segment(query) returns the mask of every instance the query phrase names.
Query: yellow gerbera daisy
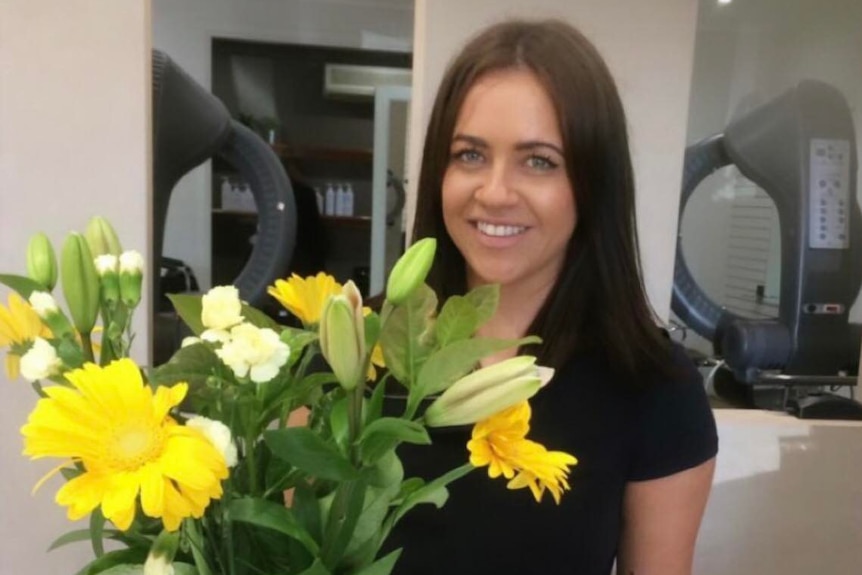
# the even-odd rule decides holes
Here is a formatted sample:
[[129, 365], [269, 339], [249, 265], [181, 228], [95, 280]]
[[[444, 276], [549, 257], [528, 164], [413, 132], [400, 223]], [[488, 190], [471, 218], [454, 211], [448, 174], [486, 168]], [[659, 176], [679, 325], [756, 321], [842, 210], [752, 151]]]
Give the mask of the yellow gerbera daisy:
[[48, 397], [40, 400], [22, 430], [25, 442], [24, 454], [32, 458], [59, 457], [83, 464], [84, 473], [65, 484], [56, 495], [56, 503], [68, 507], [68, 517], [74, 521], [83, 517], [100, 505], [104, 515], [122, 530], [128, 529], [134, 518], [138, 495], [144, 514], [162, 519], [166, 529], [175, 531], [184, 517], [200, 517], [211, 500], [222, 496], [221, 481], [229, 475], [223, 455], [199, 430], [180, 425], [169, 415], [169, 411], [180, 403], [187, 393], [187, 384], [179, 383], [170, 388], [160, 386], [154, 393], [143, 381], [139, 369], [131, 359], [120, 359], [105, 367], [89, 364], [65, 375], [73, 387], [54, 386], [44, 390]]
[[549, 490], [557, 503], [559, 503], [562, 492], [569, 489], [568, 479], [569, 467], [577, 463], [577, 459], [571, 455], [561, 451], [549, 451], [539, 443], [526, 439], [531, 413], [529, 403], [525, 401], [507, 409], [485, 420], [479, 422], [473, 427], [472, 437], [467, 446], [470, 453], [470, 463], [477, 467], [488, 466], [489, 477], [495, 478], [501, 475], [510, 480], [507, 486], [511, 489], [529, 487], [536, 500], [540, 501], [545, 489]]
[[9, 346], [5, 362], [6, 375], [10, 379], [16, 379], [20, 372], [20, 358], [35, 338], [50, 339], [52, 335], [50, 331], [43, 323], [31, 306], [20, 296], [14, 292], [10, 292], [8, 298], [8, 308], [0, 304], [0, 347]]
[[342, 287], [333, 276], [321, 272], [314, 276], [303, 278], [293, 273], [287, 281], [279, 279], [268, 289], [268, 293], [301, 321], [304, 326], [309, 327], [319, 323], [325, 305], [329, 297], [342, 293]]

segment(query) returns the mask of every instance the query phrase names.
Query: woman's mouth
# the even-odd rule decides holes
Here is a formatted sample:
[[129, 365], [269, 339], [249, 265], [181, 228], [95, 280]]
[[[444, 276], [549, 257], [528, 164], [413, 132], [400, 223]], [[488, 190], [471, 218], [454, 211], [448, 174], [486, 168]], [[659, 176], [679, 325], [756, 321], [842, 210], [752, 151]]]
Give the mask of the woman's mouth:
[[516, 236], [524, 233], [528, 229], [524, 226], [494, 224], [486, 222], [478, 221], [474, 224], [483, 235], [502, 238]]

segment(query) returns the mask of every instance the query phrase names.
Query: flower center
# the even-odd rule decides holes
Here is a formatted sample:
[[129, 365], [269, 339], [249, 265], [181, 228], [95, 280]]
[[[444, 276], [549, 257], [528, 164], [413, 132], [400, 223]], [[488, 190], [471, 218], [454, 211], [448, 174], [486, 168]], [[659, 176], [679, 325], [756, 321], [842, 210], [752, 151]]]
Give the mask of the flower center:
[[161, 429], [141, 421], [131, 421], [113, 430], [107, 446], [107, 459], [112, 467], [124, 470], [133, 470], [154, 459], [161, 453], [164, 439]]

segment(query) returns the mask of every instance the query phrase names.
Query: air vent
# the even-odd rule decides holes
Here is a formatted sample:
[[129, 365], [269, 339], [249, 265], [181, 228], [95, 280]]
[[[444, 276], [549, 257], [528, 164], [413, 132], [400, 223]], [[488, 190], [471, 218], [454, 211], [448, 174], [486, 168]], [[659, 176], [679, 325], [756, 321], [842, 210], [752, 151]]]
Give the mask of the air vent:
[[373, 98], [376, 88], [380, 86], [411, 86], [411, 69], [400, 68], [365, 66], [338, 64], [325, 64], [324, 94], [329, 97]]

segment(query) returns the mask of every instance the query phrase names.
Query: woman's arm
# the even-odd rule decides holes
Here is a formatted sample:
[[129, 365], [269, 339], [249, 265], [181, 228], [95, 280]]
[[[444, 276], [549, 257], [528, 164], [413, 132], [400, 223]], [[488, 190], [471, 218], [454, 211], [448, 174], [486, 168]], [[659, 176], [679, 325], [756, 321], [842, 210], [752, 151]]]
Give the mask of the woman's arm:
[[715, 457], [697, 466], [663, 478], [627, 483], [623, 505], [623, 528], [617, 560], [617, 575], [691, 575], [695, 542], [711, 486], [715, 464]]

